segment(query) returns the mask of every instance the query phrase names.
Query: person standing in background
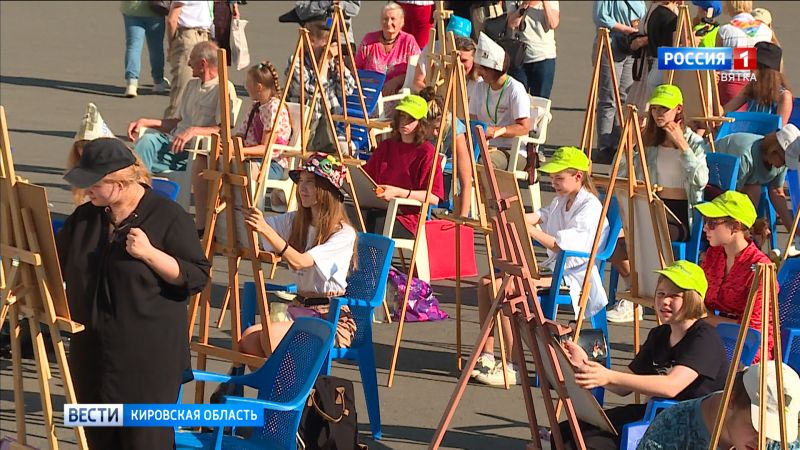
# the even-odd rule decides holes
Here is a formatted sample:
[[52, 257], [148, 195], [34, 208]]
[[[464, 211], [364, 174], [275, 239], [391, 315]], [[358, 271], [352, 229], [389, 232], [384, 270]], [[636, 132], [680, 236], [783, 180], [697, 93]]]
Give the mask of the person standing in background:
[[434, 1], [430, 0], [397, 0], [404, 12], [405, 20], [403, 30], [413, 36], [417, 42], [420, 49], [424, 48], [428, 43], [433, 22]]
[[[632, 73], [634, 59], [629, 50], [628, 42], [629, 36], [638, 32], [639, 20], [644, 17], [646, 10], [645, 2], [641, 0], [627, 0], [619, 1], [602, 0], [593, 2], [593, 20], [596, 27], [603, 27], [610, 30], [615, 69], [622, 104], [624, 105], [633, 82]], [[607, 164], [612, 161], [621, 132], [617, 115], [614, 88], [612, 84], [610, 63], [604, 53], [601, 59], [599, 93], [596, 115], [596, 129], [598, 137], [598, 149], [592, 156], [593, 161], [602, 164]], [[592, 54], [593, 59], [598, 45], [598, 40], [596, 36]]]
[[219, 47], [226, 50], [226, 65], [231, 66], [231, 50], [230, 37], [232, 20], [240, 18], [239, 7], [240, 0], [214, 0], [214, 12], [213, 16], [215, 40]]
[[543, 1], [506, 1], [506, 8], [508, 15], [508, 26], [513, 29], [518, 29], [524, 17], [526, 25], [522, 33], [522, 39], [526, 44], [526, 53], [521, 67], [512, 67], [509, 74], [523, 84], [530, 95], [546, 98], [550, 98], [555, 73], [556, 53], [555, 30], [560, 22], [559, 1]]
[[165, 32], [165, 19], [150, 8], [148, 2], [140, 0], [120, 1], [120, 10], [123, 16], [125, 30], [126, 48], [124, 61], [125, 67], [126, 88], [125, 93], [126, 97], [131, 98], [138, 96], [138, 83], [141, 66], [141, 53], [145, 38], [147, 42], [152, 77], [154, 83], [153, 92], [160, 93], [169, 91], [169, 83], [164, 77], [164, 50], [163, 43]]
[[210, 40], [213, 27], [213, 1], [173, 1], [166, 22], [168, 45], [168, 60], [170, 64], [171, 80], [170, 102], [164, 114], [164, 118], [177, 118], [179, 113], [178, 109], [184, 88], [192, 77], [192, 69], [188, 63], [191, 51], [198, 43]]

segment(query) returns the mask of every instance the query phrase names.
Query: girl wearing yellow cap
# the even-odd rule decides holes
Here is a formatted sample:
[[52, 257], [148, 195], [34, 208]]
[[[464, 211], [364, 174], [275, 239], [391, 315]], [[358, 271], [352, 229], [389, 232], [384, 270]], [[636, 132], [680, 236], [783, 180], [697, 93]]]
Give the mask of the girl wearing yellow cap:
[[[650, 182], [659, 187], [658, 195], [672, 214], [668, 215], [670, 241], [685, 242], [690, 239], [691, 219], [690, 210], [703, 199], [704, 189], [708, 181], [708, 170], [705, 153], [708, 148], [704, 140], [687, 126], [683, 113], [683, 100], [681, 90], [675, 85], [661, 85], [656, 87], [649, 102], [650, 106], [650, 117], [642, 134]], [[612, 322], [629, 322], [633, 320], [633, 305], [629, 302], [622, 299], [608, 315], [608, 320]], [[624, 245], [618, 245], [612, 261], [626, 284], [630, 272]], [[637, 179], [644, 179], [640, 158], [637, 153], [634, 158]], [[626, 161], [623, 157], [619, 177], [627, 177], [629, 172]]]
[[[709, 288], [706, 297], [706, 305], [709, 311], [718, 311], [717, 315], [710, 315], [705, 320], [714, 325], [722, 322], [741, 323], [755, 274], [753, 266], [758, 263], [770, 263], [769, 258], [758, 248], [750, 237], [749, 229], [755, 222], [757, 215], [752, 203], [747, 195], [736, 191], [727, 191], [710, 202], [698, 205], [697, 209], [704, 217], [704, 231], [710, 245], [702, 262], [702, 266], [709, 281]], [[756, 292], [754, 307], [749, 326], [760, 331], [762, 318], [761, 303], [761, 289]], [[772, 352], [772, 329], [770, 325], [769, 347]], [[758, 355], [754, 361], [760, 360]]]
[[[708, 284], [702, 269], [695, 264], [687, 261], [678, 261], [669, 266], [656, 272], [660, 274], [654, 296], [656, 313], [663, 324], [652, 329], [643, 345], [625, 371], [615, 371], [589, 359], [583, 348], [571, 341], [566, 342], [565, 349], [575, 369], [575, 378], [579, 386], [588, 389], [603, 387], [621, 396], [637, 393], [652, 397], [662, 397], [681, 401], [702, 397], [724, 388], [728, 367], [723, 345], [714, 327], [701, 319], [706, 313], [703, 300]], [[580, 423], [587, 449], [619, 449], [619, 437], [586, 423]], [[633, 404], [605, 410], [616, 431], [621, 431], [625, 425], [643, 419], [646, 408], [646, 404]], [[572, 437], [567, 421], [559, 424], [567, 448], [575, 448], [570, 446]]]
[[[431, 169], [437, 159], [434, 146], [428, 141], [430, 125], [426, 119], [428, 112], [428, 102], [418, 95], [409, 95], [399, 102], [395, 109], [392, 121], [392, 132], [390, 138], [381, 142], [363, 168], [379, 186], [377, 196], [387, 201], [397, 198], [406, 198], [423, 202], [426, 196]], [[419, 215], [419, 206], [402, 206], [396, 219], [404, 226], [395, 228], [395, 237], [411, 238], [416, 232]], [[367, 210], [365, 217], [367, 231], [381, 234], [383, 229], [383, 220], [386, 214], [386, 210]], [[432, 190], [428, 200], [435, 205], [444, 197], [442, 166], [436, 163]]]
[[[543, 266], [553, 269], [562, 250], [590, 252], [601, 217], [602, 205], [589, 181], [588, 172], [590, 164], [588, 157], [579, 149], [574, 147], [560, 147], [549, 162], [540, 168], [542, 172], [551, 174], [551, 182], [556, 194], [551, 204], [533, 213], [526, 215], [529, 236], [547, 249], [547, 259], [543, 262]], [[586, 272], [587, 258], [569, 257], [566, 262], [563, 280], [569, 289], [575, 315], [578, 315], [580, 294]], [[479, 381], [491, 385], [503, 385], [502, 364], [494, 364], [493, 341], [490, 337], [472, 375]], [[607, 305], [608, 301], [598, 269], [594, 266], [591, 271], [592, 281], [585, 315], [590, 318]], [[479, 312], [482, 323], [488, 313], [490, 302], [489, 279], [484, 279], [486, 286], [479, 290]], [[513, 364], [509, 364], [509, 380], [519, 380], [519, 376]], [[504, 325], [506, 342], [512, 342], [510, 328]], [[604, 222], [603, 240], [608, 233], [608, 224]]]

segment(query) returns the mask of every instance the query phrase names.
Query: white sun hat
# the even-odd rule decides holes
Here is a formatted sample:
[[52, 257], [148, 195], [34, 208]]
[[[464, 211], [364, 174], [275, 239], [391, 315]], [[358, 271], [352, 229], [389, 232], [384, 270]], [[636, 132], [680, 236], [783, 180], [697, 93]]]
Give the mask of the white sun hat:
[[500, 71], [502, 72], [506, 56], [505, 50], [488, 36], [484, 32], [480, 32], [476, 53], [474, 59], [476, 63], [482, 66]]

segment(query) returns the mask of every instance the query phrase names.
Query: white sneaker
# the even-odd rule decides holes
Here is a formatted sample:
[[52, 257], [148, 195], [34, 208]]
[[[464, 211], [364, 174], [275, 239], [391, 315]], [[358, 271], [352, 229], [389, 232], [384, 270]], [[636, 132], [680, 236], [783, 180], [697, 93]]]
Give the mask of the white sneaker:
[[[499, 361], [490, 372], [486, 374], [480, 374], [476, 377], [476, 381], [491, 386], [504, 386], [503, 365]], [[517, 385], [521, 384], [521, 378], [518, 370], [514, 368], [509, 364], [507, 364], [506, 374], [510, 385]]]
[[[633, 303], [627, 300], [619, 300], [612, 310], [607, 311], [607, 321], [614, 323], [626, 323], [634, 321], [634, 307]], [[643, 316], [643, 308], [639, 307], [639, 320], [642, 320]]]
[[487, 374], [494, 369], [496, 362], [493, 357], [491, 357], [486, 354], [481, 354], [478, 359], [474, 368], [471, 373], [471, 377], [474, 378], [481, 374]]
[[127, 81], [127, 85], [126, 89], [125, 94], [126, 97], [131, 98], [136, 97], [138, 94], [137, 89], [138, 91], [138, 80], [136, 79], [130, 79], [128, 80]]
[[160, 83], [154, 84], [153, 88], [153, 92], [161, 94], [162, 93], [168, 93], [170, 90], [170, 84], [169, 82], [165, 77]]

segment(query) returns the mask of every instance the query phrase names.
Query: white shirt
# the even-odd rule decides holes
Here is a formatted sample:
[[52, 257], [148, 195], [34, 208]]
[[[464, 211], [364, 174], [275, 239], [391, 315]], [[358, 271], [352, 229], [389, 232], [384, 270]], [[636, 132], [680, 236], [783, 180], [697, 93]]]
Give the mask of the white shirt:
[[662, 146], [657, 147], [656, 169], [658, 177], [658, 183], [661, 187], [668, 188], [677, 188], [684, 189], [686, 175], [684, 172], [684, 166], [682, 162], [682, 151], [674, 148], [669, 148]]
[[[602, 204], [596, 196], [584, 188], [579, 191], [569, 211], [566, 210], [568, 196], [555, 196], [551, 204], [536, 211], [542, 221], [540, 229], [554, 238], [560, 249], [590, 253], [602, 211]], [[564, 281], [569, 288], [576, 317], [579, 310], [579, 300], [589, 258], [570, 257], [565, 263]], [[592, 270], [591, 288], [585, 314], [585, 318], [590, 318], [609, 302], [596, 266]], [[552, 270], [555, 266], [559, 253], [547, 250], [548, 257], [542, 264]], [[604, 219], [600, 245], [604, 244], [609, 231], [608, 222]]]
[[[347, 279], [353, 254], [356, 237], [356, 232], [352, 227], [343, 225], [342, 229], [335, 233], [325, 242], [316, 246], [312, 246], [316, 235], [315, 227], [310, 227], [307, 241], [310, 245], [304, 250], [314, 259], [314, 266], [296, 271], [298, 292], [309, 293], [344, 292], [347, 286]], [[296, 211], [264, 218], [268, 225], [274, 229], [283, 239], [288, 239]], [[262, 235], [260, 238], [261, 247], [266, 251], [275, 251]]]
[[[506, 126], [513, 125], [517, 119], [530, 117], [530, 102], [528, 94], [522, 84], [509, 75], [506, 87], [496, 91], [492, 89], [488, 83], [483, 80], [476, 82], [472, 91], [468, 87], [469, 99], [469, 113], [489, 126]], [[496, 138], [489, 141], [492, 146], [507, 149], [511, 147], [514, 138]]]
[[[526, 55], [522, 63], [531, 63], [556, 58], [556, 50], [555, 31], [547, 26], [547, 22], [542, 2], [538, 2], [535, 6], [532, 6], [527, 9], [525, 17], [525, 28], [522, 33], [522, 39], [527, 44], [526, 49]], [[516, 10], [517, 1], [506, 1], [506, 10], [509, 14]], [[550, 9], [559, 12], [559, 2], [555, 0], [549, 2]]]
[[172, 1], [173, 5], [179, 4], [182, 5], [181, 11], [178, 18], [178, 28], [203, 28], [211, 30], [213, 25], [213, 1]]
[[[219, 108], [219, 78], [215, 78], [203, 83], [197, 78], [193, 78], [187, 84], [180, 102], [178, 110], [180, 121], [172, 133], [173, 137], [192, 127], [204, 127], [217, 125], [221, 123]], [[229, 81], [228, 86], [231, 108], [236, 97], [235, 86]], [[187, 143], [186, 148], [194, 148], [194, 137]]]

